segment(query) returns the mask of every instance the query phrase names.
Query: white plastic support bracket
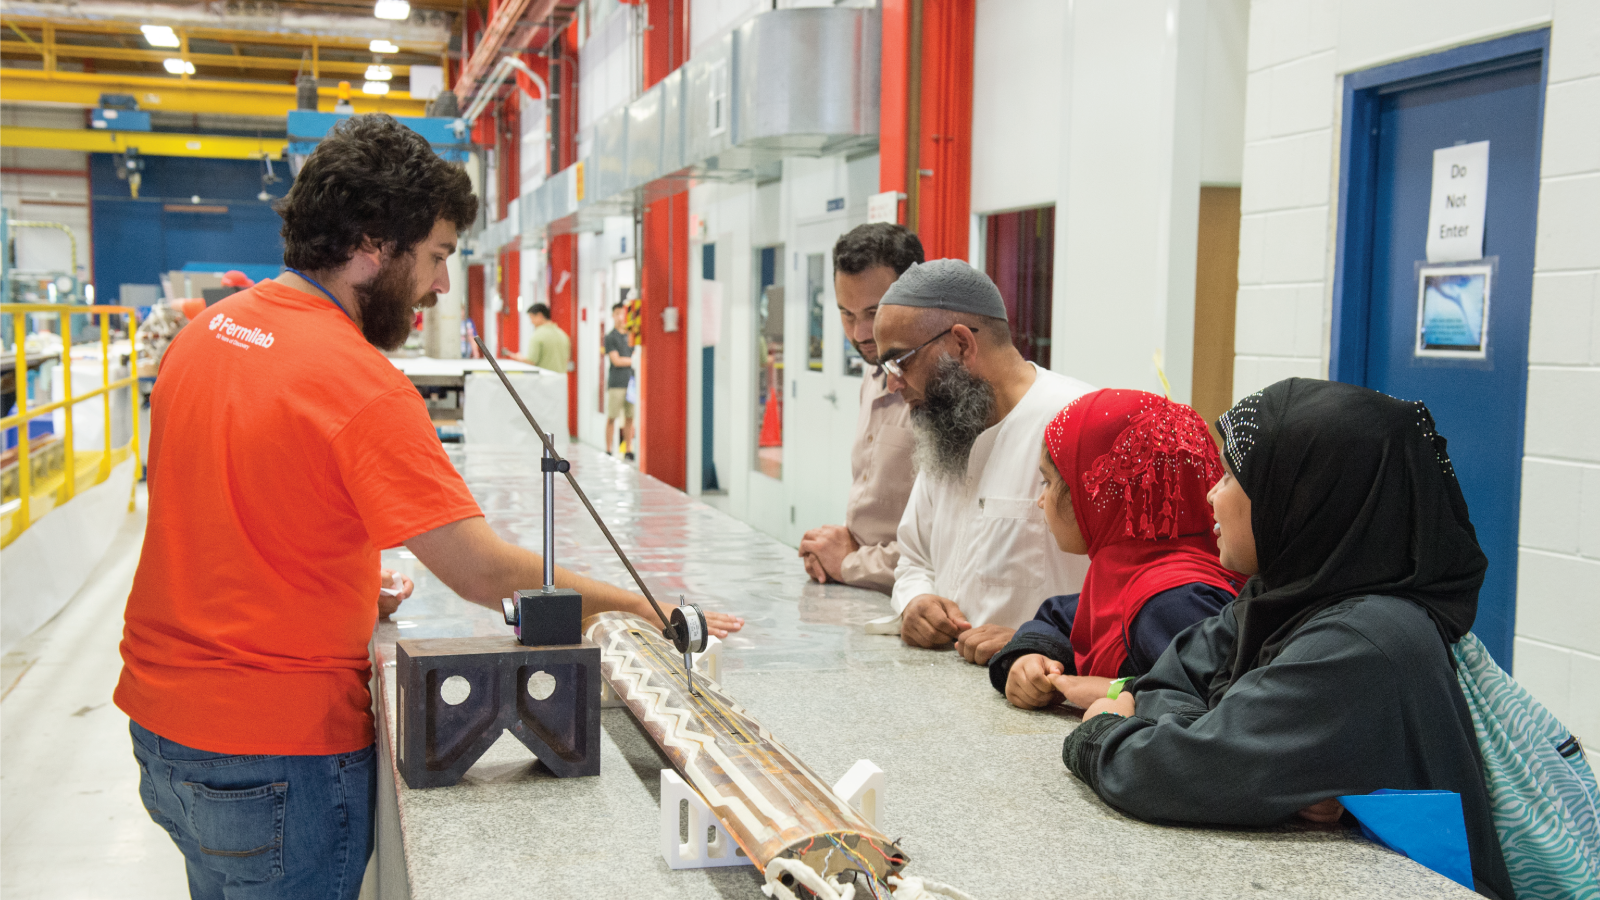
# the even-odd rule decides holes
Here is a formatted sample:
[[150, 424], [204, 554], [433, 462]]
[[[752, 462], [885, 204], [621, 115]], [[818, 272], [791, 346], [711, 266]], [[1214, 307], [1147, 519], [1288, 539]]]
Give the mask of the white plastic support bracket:
[[[714, 816], [699, 793], [671, 768], [661, 770], [660, 838], [663, 858], [672, 870], [748, 865], [751, 861]], [[873, 828], [879, 828], [883, 794], [886, 786], [886, 774], [868, 759], [857, 761], [833, 787], [835, 796], [861, 813]], [[686, 834], [687, 844], [680, 839]]]
[[[710, 810], [698, 792], [686, 783], [676, 771], [670, 768], [661, 770], [660, 794], [661, 798], [660, 816], [662, 855], [671, 870], [751, 865], [752, 861], [726, 831]], [[688, 843], [681, 842], [679, 837], [687, 833]]]
[[833, 787], [834, 794], [841, 800], [858, 810], [873, 828], [880, 828], [881, 805], [886, 783], [886, 774], [871, 761], [863, 759], [857, 761]]
[[[712, 681], [720, 683], [720, 665], [722, 641], [714, 635], [708, 637], [707, 650], [693, 654], [694, 666], [697, 673]], [[607, 683], [602, 680], [601, 691], [601, 708], [620, 708], [626, 706], [615, 694]]]

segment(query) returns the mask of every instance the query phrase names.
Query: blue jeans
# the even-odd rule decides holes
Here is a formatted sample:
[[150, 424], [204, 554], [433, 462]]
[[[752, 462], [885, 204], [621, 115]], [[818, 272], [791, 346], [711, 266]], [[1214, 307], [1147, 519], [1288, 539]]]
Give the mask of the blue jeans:
[[374, 839], [373, 813], [376, 796], [375, 748], [327, 756], [227, 755], [194, 749], [161, 737], [134, 722], [130, 724], [135, 756], [141, 769], [140, 796], [152, 819], [166, 830], [185, 857], [191, 897], [197, 900], [324, 900], [353, 900], [358, 896]]

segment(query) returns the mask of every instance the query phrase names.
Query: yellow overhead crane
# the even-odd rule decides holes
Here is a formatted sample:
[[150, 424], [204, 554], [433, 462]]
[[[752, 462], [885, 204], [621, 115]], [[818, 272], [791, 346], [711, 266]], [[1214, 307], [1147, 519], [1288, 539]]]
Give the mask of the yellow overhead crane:
[[[206, 114], [247, 115], [281, 117], [296, 106], [295, 88], [291, 85], [190, 79], [181, 80], [177, 77], [59, 72], [0, 67], [0, 102], [29, 103], [97, 107], [101, 93], [132, 94], [143, 110]], [[382, 97], [368, 96], [356, 90], [350, 99], [356, 113], [384, 111], [397, 116], [424, 116], [425, 101], [412, 99], [407, 92], [393, 91]], [[331, 112], [338, 98], [336, 88], [320, 88], [319, 109]]]
[[[141, 40], [138, 23], [108, 21], [61, 20], [0, 16], [0, 59], [36, 58], [40, 68], [0, 67], [0, 102], [94, 108], [104, 93], [132, 95], [144, 111], [282, 117], [297, 106], [292, 74], [304, 68], [314, 77], [351, 75], [357, 81], [369, 63], [348, 59], [323, 59], [323, 50], [349, 55], [367, 55], [367, 42], [358, 38], [302, 35], [215, 28], [177, 27], [181, 47], [171, 50], [104, 45], [104, 36]], [[285, 141], [208, 135], [7, 127], [0, 130], [0, 146], [122, 153], [131, 145], [147, 155], [253, 158], [281, 155]], [[210, 76], [252, 75], [273, 80], [223, 80], [217, 77], [61, 70], [57, 62], [66, 59], [113, 62], [158, 64], [171, 56], [185, 59]], [[426, 103], [400, 90], [373, 97], [356, 90], [349, 99], [356, 113], [383, 111], [399, 116], [424, 116]], [[231, 45], [233, 54], [189, 52], [190, 39]], [[319, 88], [319, 109], [331, 112], [339, 96], [336, 88]], [[446, 59], [442, 44], [403, 54], [409, 58]], [[387, 64], [396, 76], [409, 77], [410, 64]], [[239, 45], [254, 45], [270, 51], [246, 55]]]
[[107, 153], [125, 153], [131, 146], [144, 156], [178, 156], [237, 159], [281, 158], [287, 141], [283, 139], [129, 131], [82, 130], [20, 127], [7, 127], [0, 131], [0, 146]]

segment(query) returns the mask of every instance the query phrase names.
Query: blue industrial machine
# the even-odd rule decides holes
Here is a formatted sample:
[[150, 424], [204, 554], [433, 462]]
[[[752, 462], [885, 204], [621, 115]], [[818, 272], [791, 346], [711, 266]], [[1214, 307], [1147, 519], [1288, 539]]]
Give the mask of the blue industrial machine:
[[[286, 149], [292, 172], [296, 175], [306, 159], [334, 125], [351, 114], [308, 110], [293, 110], [288, 113], [287, 125], [288, 145]], [[450, 162], [464, 163], [472, 147], [465, 122], [459, 118], [427, 117], [403, 117], [395, 117], [397, 121], [424, 137], [441, 157]]]
[[91, 111], [91, 128], [98, 130], [150, 132], [152, 130], [150, 113], [136, 110], [130, 111], [111, 108], [96, 108]]

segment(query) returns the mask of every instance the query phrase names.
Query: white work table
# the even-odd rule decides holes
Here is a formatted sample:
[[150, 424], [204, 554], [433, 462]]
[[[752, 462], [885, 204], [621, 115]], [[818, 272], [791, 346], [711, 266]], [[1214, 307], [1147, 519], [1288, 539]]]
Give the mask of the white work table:
[[[1061, 761], [1061, 740], [1079, 721], [1065, 711], [1017, 711], [990, 687], [985, 670], [962, 661], [952, 652], [908, 649], [895, 637], [864, 634], [862, 622], [889, 612], [883, 594], [807, 581], [792, 548], [591, 448], [569, 445], [574, 472], [658, 596], [741, 614], [748, 625], [724, 644], [721, 681], [726, 691], [826, 780], [838, 779], [858, 759], [869, 758], [887, 772], [880, 827], [910, 855], [907, 873], [947, 882], [983, 900], [1031, 897], [1111, 898], [1470, 898], [1476, 895], [1343, 827], [1299, 824], [1263, 830], [1158, 826], [1128, 818], [1110, 808], [1071, 775]], [[599, 777], [557, 779], [507, 734], [454, 787], [409, 790], [393, 768], [396, 639], [508, 634], [499, 614], [460, 600], [401, 551], [391, 551], [383, 564], [412, 572], [418, 591], [376, 634], [380, 754], [379, 897], [423, 900], [722, 897], [761, 900], [760, 878], [753, 867], [673, 871], [658, 855], [659, 770], [668, 764], [624, 708], [603, 711]], [[497, 532], [525, 547], [541, 546], [539, 471], [534, 452], [469, 448], [450, 451]], [[565, 484], [558, 487], [558, 563], [622, 585], [627, 574]]]

